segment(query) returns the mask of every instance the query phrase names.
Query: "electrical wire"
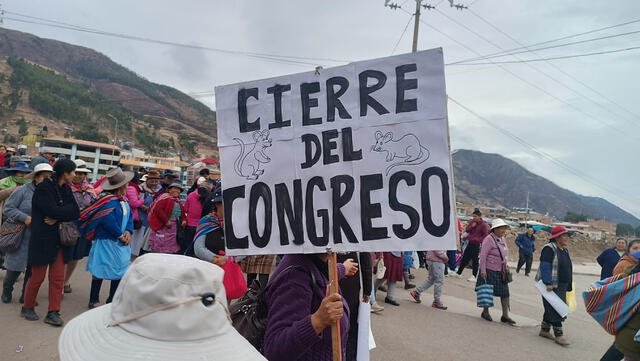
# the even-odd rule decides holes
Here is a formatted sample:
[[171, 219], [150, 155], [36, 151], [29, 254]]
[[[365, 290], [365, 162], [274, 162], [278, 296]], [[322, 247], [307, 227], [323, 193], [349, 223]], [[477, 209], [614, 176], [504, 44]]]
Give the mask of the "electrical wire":
[[531, 44], [522, 46], [493, 53], [482, 55], [477, 57], [460, 60], [455, 62], [467, 62], [479, 60], [483, 60], [498, 55], [512, 53], [519, 50], [524, 49], [528, 49], [529, 52], [534, 47], [572, 38], [578, 37], [589, 34], [606, 30], [614, 28], [628, 25], [640, 22], [640, 18], [636, 20], [630, 21], [605, 27], [599, 28], [584, 32], [565, 36]]
[[481, 65], [511, 64], [525, 63], [545, 61], [553, 60], [568, 59], [582, 57], [587, 57], [591, 56], [600, 55], [610, 54], [629, 51], [636, 50], [640, 49], [640, 46], [630, 47], [621, 49], [617, 49], [605, 51], [577, 54], [561, 56], [543, 58], [525, 59], [510, 61], [481, 62], [454, 64], [450, 65], [458, 66]]
[[454, 65], [479, 60], [487, 60], [496, 58], [516, 55], [531, 52], [544, 50], [553, 49], [561, 47], [571, 46], [596, 41], [637, 34], [639, 34], [640, 30], [636, 30], [638, 31], [633, 31], [624, 33], [616, 34], [595, 38], [578, 41], [550, 46], [539, 48], [533, 48], [527, 47], [527, 49], [515, 52], [502, 53], [498, 55], [481, 57], [480, 59], [472, 60], [464, 60], [453, 62], [446, 65]]
[[[640, 140], [640, 139], [631, 133], [626, 132], [611, 124], [605, 122], [584, 111], [584, 110], [564, 100], [541, 87], [510, 70], [502, 64], [496, 64], [499, 68], [525, 83], [572, 109], [586, 116], [623, 135], [634, 139], [635, 140]], [[432, 25], [422, 21], [423, 24], [458, 44], [476, 55], [481, 55], [477, 51], [456, 39]], [[462, 26], [468, 29], [465, 24], [460, 26]], [[406, 10], [402, 9], [401, 10], [406, 12]]]
[[392, 55], [394, 54], [397, 48], [404, 36], [411, 22], [415, 15], [411, 15], [400, 37], [396, 43], [391, 54]]
[[[551, 62], [547, 61], [547, 65], [548, 64], [555, 69], [592, 92], [597, 95], [602, 99], [607, 101], [626, 113], [632, 116], [633, 121], [637, 123], [637, 119], [640, 119], [640, 115], [630, 110], [604, 94], [600, 91], [565, 71], [561, 68]], [[495, 25], [491, 22], [478, 14], [474, 10], [469, 10], [473, 15], [477, 17], [495, 30], [504, 35], [520, 46], [525, 46], [522, 43], [506, 32], [502, 30]], [[537, 53], [533, 52], [531, 53], [539, 57], [540, 57]], [[628, 121], [630, 119], [622, 118]], [[619, 117], [620, 115], [618, 112], [617, 114]]]
[[513, 133], [501, 127], [496, 123], [481, 115], [464, 105], [454, 98], [448, 96], [449, 100], [470, 114], [481, 120], [500, 132], [522, 145], [541, 157], [550, 161], [586, 182], [622, 199], [629, 200], [621, 197], [624, 196], [636, 199], [640, 199], [640, 197], [636, 196], [614, 187], [609, 186], [588, 174], [581, 171], [552, 156], [547, 153], [540, 150], [530, 143]]
[[41, 18], [43, 21], [28, 20], [11, 17], [4, 17], [5, 20], [20, 22], [83, 32], [106, 36], [116, 37], [125, 39], [158, 44], [209, 51], [228, 54], [245, 56], [275, 62], [281, 62], [295, 64], [316, 66], [320, 64], [309, 62], [315, 60], [324, 62], [341, 63], [348, 63], [348, 60], [323, 58], [303, 57], [262, 53], [247, 52], [217, 48], [194, 44], [189, 44], [160, 40], [119, 33], [106, 32], [101, 30], [83, 27]]

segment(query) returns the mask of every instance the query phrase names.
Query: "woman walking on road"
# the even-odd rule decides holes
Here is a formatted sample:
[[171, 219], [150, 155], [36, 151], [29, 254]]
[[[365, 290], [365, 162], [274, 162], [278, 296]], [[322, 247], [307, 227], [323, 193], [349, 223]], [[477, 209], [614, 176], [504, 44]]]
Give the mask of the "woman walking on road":
[[178, 228], [186, 226], [185, 210], [180, 197], [183, 187], [177, 183], [173, 183], [167, 188], [167, 192], [159, 195], [155, 202], [151, 206], [149, 221], [151, 229], [151, 233], [149, 239], [149, 244], [152, 251], [156, 253], [176, 253], [180, 251], [180, 247], [178, 243]]
[[613, 274], [613, 270], [624, 255], [627, 248], [627, 243], [625, 239], [619, 238], [616, 242], [615, 247], [607, 249], [600, 254], [597, 258], [598, 264], [602, 267], [600, 278], [602, 280], [611, 277]]
[[64, 322], [60, 316], [61, 305], [65, 272], [65, 266], [72, 258], [72, 247], [62, 245], [60, 235], [60, 222], [70, 222], [78, 219], [80, 211], [69, 186], [75, 176], [76, 164], [68, 159], [60, 159], [53, 167], [54, 174], [52, 179], [45, 179], [35, 187], [32, 202], [32, 220], [28, 262], [31, 267], [32, 274], [27, 284], [24, 303], [20, 315], [31, 322], [40, 319], [34, 310], [39, 289], [43, 282], [48, 269], [49, 279], [49, 299], [48, 312], [44, 322], [56, 326], [62, 326]]
[[38, 164], [34, 170], [33, 182], [20, 187], [10, 196], [5, 205], [4, 210], [4, 217], [8, 220], [23, 223], [25, 226], [19, 246], [16, 250], [5, 254], [5, 266], [7, 270], [3, 284], [3, 290], [1, 299], [3, 303], [11, 303], [14, 285], [21, 273], [26, 272], [25, 274], [20, 303], [24, 303], [24, 296], [26, 287], [30, 272], [27, 268], [27, 263], [30, 239], [31, 235], [32, 215], [32, 198], [37, 185], [41, 183], [45, 178], [50, 178], [54, 169], [48, 164]]
[[[86, 164], [83, 160], [78, 159], [74, 160], [76, 166], [76, 171], [75, 176], [70, 185], [73, 195], [81, 211], [93, 203], [97, 198], [94, 188], [89, 184], [86, 178], [91, 171], [87, 168]], [[75, 246], [73, 246], [73, 252], [72, 259], [67, 265], [64, 286], [64, 293], [72, 293], [70, 282], [71, 277], [77, 265], [78, 261], [88, 256], [91, 246], [91, 242], [84, 237], [80, 236]]]
[[94, 240], [89, 257], [86, 268], [93, 276], [88, 307], [90, 309], [100, 306], [99, 299], [101, 286], [104, 279], [111, 280], [111, 285], [108, 298], [106, 303], [111, 303], [120, 281], [128, 268], [130, 263], [131, 251], [130, 244], [133, 231], [133, 215], [125, 195], [130, 181], [135, 175], [131, 172], [124, 172], [118, 167], [107, 172], [107, 179], [101, 184], [104, 192], [96, 203], [82, 212], [81, 219], [84, 223], [81, 227], [82, 232], [90, 239]]
[[519, 250], [519, 258], [516, 270], [516, 273], [519, 273], [522, 267], [522, 266], [526, 264], [525, 269], [525, 276], [528, 277], [531, 271], [533, 256], [535, 249], [535, 241], [534, 230], [532, 227], [528, 227], [526, 233], [519, 235], [515, 241], [516, 246], [518, 246]]
[[387, 295], [385, 298], [384, 303], [396, 306], [400, 305], [395, 298], [396, 283], [404, 281], [403, 266], [403, 261], [402, 252], [383, 252], [384, 265], [386, 269], [383, 279], [377, 279], [374, 287], [377, 289], [383, 284], [386, 279], [387, 283], [386, 289]]
[[468, 244], [465, 249], [457, 273], [457, 277], [460, 278], [467, 265], [471, 262], [473, 271], [472, 277], [467, 280], [474, 283], [478, 274], [478, 256], [480, 252], [480, 247], [483, 243], [483, 241], [489, 233], [489, 230], [487, 225], [482, 218], [482, 215], [479, 209], [475, 209], [473, 213], [473, 218], [467, 226], [465, 231], [467, 235]]
[[134, 232], [131, 245], [132, 253], [132, 258], [134, 259], [139, 256], [144, 243], [149, 231], [149, 214], [150, 208], [155, 198], [156, 193], [160, 190], [160, 173], [156, 170], [149, 170], [147, 174], [143, 178], [146, 176], [141, 186], [142, 192], [142, 197], [144, 200], [144, 204], [138, 208], [138, 211], [141, 222], [141, 228], [137, 229], [134, 228]]
[[187, 255], [192, 256], [193, 252], [191, 245], [193, 242], [198, 224], [202, 216], [202, 212], [205, 200], [209, 197], [213, 189], [213, 183], [208, 181], [203, 181], [196, 191], [192, 192], [188, 195], [185, 203], [186, 219], [187, 222], [185, 230], [185, 236], [182, 241], [180, 253], [183, 254], [187, 251]]
[[[509, 289], [510, 275], [508, 267], [508, 249], [504, 236], [509, 227], [507, 223], [501, 219], [494, 219], [491, 225], [491, 233], [486, 237], [482, 243], [482, 247], [479, 258], [480, 277], [478, 279], [477, 286], [485, 283], [493, 285], [493, 295], [500, 298], [502, 309], [502, 313], [501, 322], [511, 325], [517, 324], [509, 316], [509, 302], [510, 294]], [[482, 318], [488, 321], [492, 321], [489, 311], [489, 308], [485, 307], [481, 315]]]
[[[541, 280], [546, 286], [547, 291], [554, 291], [562, 301], [566, 303], [566, 293], [572, 290], [572, 262], [567, 248], [569, 241], [569, 233], [565, 227], [557, 226], [552, 228], [551, 235], [549, 243], [545, 245], [541, 252], [539, 269], [536, 278], [537, 282]], [[543, 296], [544, 315], [539, 336], [553, 340], [559, 345], [566, 346], [570, 344], [564, 335], [562, 325], [564, 320]], [[554, 335], [550, 334], [551, 327], [553, 327]]]
[[427, 291], [433, 284], [434, 288], [434, 300], [431, 307], [444, 310], [448, 309], [441, 301], [441, 294], [444, 281], [444, 275], [446, 264], [449, 260], [445, 250], [440, 250], [438, 251], [428, 251], [426, 256], [428, 272], [428, 278], [414, 290], [409, 293], [417, 303], [421, 303], [421, 293]]

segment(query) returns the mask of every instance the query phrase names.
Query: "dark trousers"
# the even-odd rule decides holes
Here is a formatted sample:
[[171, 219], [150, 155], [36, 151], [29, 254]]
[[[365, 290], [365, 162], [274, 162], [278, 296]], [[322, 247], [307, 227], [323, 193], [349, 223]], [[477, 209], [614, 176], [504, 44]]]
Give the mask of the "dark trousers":
[[519, 273], [522, 267], [522, 266], [526, 264], [525, 269], [525, 275], [526, 275], [530, 274], [532, 265], [533, 255], [533, 254], [526, 255], [520, 252], [519, 257], [518, 263], [517, 265], [516, 272]]
[[420, 267], [426, 267], [426, 252], [422, 251], [417, 251], [418, 256], [419, 260], [419, 263]]
[[[562, 333], [562, 323], [564, 320], [552, 306], [548, 303], [544, 297], [542, 297], [543, 301], [544, 310], [543, 321], [543, 326], [546, 322], [546, 324], [552, 326], [556, 332], [556, 336], [559, 336], [557, 330], [558, 328]], [[563, 284], [561, 283], [553, 290], [563, 302], [566, 302], [566, 293], [568, 288], [568, 284]]]
[[[14, 289], [14, 285], [17, 280], [22, 272], [17, 271], [13, 271], [7, 270], [3, 284], [3, 294], [11, 295]], [[30, 268], [27, 268], [23, 282], [21, 297], [21, 299], [24, 299], [24, 294], [26, 289], [27, 283], [31, 274]]]
[[615, 345], [612, 345], [601, 358], [600, 361], [622, 361], [624, 358], [624, 354], [623, 354], [615, 348]]
[[480, 246], [476, 244], [469, 243], [465, 249], [464, 253], [459, 266], [457, 273], [461, 275], [468, 264], [472, 261], [472, 268], [473, 276], [477, 277], [479, 265], [479, 261], [478, 256], [479, 256]]
[[[99, 303], [100, 291], [103, 279], [96, 278], [94, 277], [91, 282], [90, 297], [89, 303], [92, 304]], [[111, 280], [111, 284], [108, 298], [106, 303], [111, 303], [120, 282], [120, 280]]]
[[450, 250], [446, 252], [449, 259], [449, 260], [447, 263], [448, 267], [445, 267], [445, 271], [448, 268], [452, 270], [453, 272], [456, 268], [457, 262], [456, 263], [457, 251], [455, 250]]
[[184, 255], [187, 251], [186, 255], [191, 256], [195, 256], [193, 246], [192, 246], [194, 238], [196, 231], [196, 227], [190, 226], [186, 226], [183, 232], [183, 236], [180, 242], [180, 253], [178, 254]]

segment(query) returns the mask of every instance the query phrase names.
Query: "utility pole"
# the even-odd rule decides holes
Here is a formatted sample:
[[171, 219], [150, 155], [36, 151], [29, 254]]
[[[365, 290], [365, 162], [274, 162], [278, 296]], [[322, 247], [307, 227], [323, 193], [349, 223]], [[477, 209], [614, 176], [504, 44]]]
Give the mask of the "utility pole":
[[[419, 29], [421, 13], [421, 7], [427, 10], [433, 10], [437, 8], [432, 5], [427, 3], [423, 4], [423, 0], [415, 0], [416, 2], [415, 14], [414, 25], [414, 30], [412, 48], [412, 52], [417, 52], [418, 39], [419, 35]], [[389, 8], [392, 10], [397, 10], [398, 8], [402, 8], [402, 6], [395, 3], [390, 3], [390, 0], [385, 0], [384, 6]], [[454, 4], [454, 0], [449, 0], [450, 7], [460, 10], [468, 9], [468, 7], [462, 4]], [[406, 10], [403, 11], [407, 12]]]
[[118, 124], [118, 119], [112, 115], [110, 114], [106, 114], [110, 117], [115, 120], [115, 126], [114, 139], [113, 143], [114, 147], [112, 150], [112, 158], [110, 162], [110, 165], [113, 165], [113, 159], [115, 156], [115, 147], [117, 142]]
[[414, 31], [413, 38], [412, 51], [413, 53], [417, 52], [417, 48], [419, 32], [419, 28], [421, 11], [420, 9], [421, 5], [421, 0], [416, 0], [416, 6], [414, 24]]
[[0, 25], [3, 25], [3, 17], [5, 13], [3, 9], [2, 8], [2, 4], [0, 1]]

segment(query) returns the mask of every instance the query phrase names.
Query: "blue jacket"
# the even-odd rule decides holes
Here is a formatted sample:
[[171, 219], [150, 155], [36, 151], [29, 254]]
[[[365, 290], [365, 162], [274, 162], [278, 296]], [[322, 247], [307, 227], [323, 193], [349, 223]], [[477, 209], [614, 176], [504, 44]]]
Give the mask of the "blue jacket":
[[535, 251], [535, 238], [534, 236], [530, 236], [525, 233], [526, 234], [520, 234], [515, 241], [516, 246], [520, 247], [519, 248], [519, 253], [525, 255], [530, 255], [534, 253]]
[[[122, 227], [123, 211], [120, 201], [114, 199], [102, 207], [107, 208], [113, 207], [115, 209], [109, 214], [99, 219], [98, 225], [96, 226], [95, 239], [108, 239], [115, 240], [122, 236], [123, 232], [121, 232]], [[126, 219], [127, 224], [124, 229], [127, 230], [133, 235], [133, 217], [128, 203], [124, 202], [128, 215]]]
[[601, 280], [611, 277], [613, 274], [613, 270], [621, 258], [617, 252], [614, 248], [609, 248], [602, 252], [597, 258], [597, 262], [602, 268], [601, 273], [601, 277], [600, 275]]

